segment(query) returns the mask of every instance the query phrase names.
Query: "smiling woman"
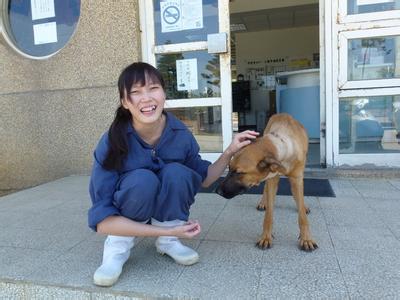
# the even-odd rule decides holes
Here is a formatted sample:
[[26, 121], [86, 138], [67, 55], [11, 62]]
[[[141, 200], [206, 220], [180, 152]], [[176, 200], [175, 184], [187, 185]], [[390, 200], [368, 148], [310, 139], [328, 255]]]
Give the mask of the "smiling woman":
[[56, 1], [52, 0], [9, 0], [0, 2], [0, 30], [2, 37], [13, 50], [27, 58], [36, 59], [45, 59], [54, 55], [62, 49], [68, 42], [74, 33], [77, 26], [80, 15], [81, 0]]
[[90, 194], [93, 205], [88, 214], [89, 225], [93, 230], [109, 235], [104, 245], [103, 263], [94, 273], [94, 284], [102, 286], [110, 286], [116, 282], [134, 244], [134, 236], [158, 236], [155, 247], [159, 253], [170, 255], [178, 264], [191, 265], [197, 262], [199, 258], [197, 252], [181, 243], [177, 237], [192, 238], [201, 232], [200, 223], [188, 220], [190, 207], [194, 202], [194, 197], [201, 186], [208, 186], [218, 179], [225, 169], [233, 154], [250, 143], [249, 139], [255, 139], [258, 133], [249, 131], [238, 134], [222, 155], [212, 164], [199, 155], [200, 148], [193, 135], [184, 124], [171, 113], [164, 111], [165, 97], [164, 82], [160, 72], [150, 64], [139, 62], [130, 65], [123, 70], [118, 81], [120, 104], [116, 112], [115, 118], [108, 132], [103, 135], [94, 152], [94, 160], [90, 183]]

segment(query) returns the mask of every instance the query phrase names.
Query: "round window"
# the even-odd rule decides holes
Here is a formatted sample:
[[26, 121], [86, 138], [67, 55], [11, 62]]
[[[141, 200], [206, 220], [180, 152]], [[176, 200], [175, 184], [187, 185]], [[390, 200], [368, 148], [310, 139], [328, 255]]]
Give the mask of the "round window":
[[80, 14], [80, 0], [10, 0], [6, 1], [0, 1], [0, 30], [5, 41], [17, 52], [26, 57], [36, 59], [45, 59], [55, 54], [64, 47], [72, 36], [76, 28]]

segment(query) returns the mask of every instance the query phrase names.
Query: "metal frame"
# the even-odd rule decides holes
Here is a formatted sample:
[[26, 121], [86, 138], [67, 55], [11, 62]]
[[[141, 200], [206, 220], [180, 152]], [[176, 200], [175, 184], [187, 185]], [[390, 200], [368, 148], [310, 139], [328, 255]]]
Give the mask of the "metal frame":
[[348, 71], [348, 40], [353, 39], [373, 37], [390, 36], [395, 36], [400, 35], [400, 27], [391, 27], [389, 28], [385, 28], [360, 30], [341, 32], [339, 34], [339, 89], [373, 88], [371, 87], [389, 87], [400, 86], [400, 78], [386, 79], [370, 80], [366, 80], [348, 81], [347, 77]]
[[332, 116], [331, 112], [332, 104], [332, 77], [333, 67], [332, 58], [332, 26], [331, 22], [332, 14], [332, 6], [331, 1], [320, 0], [319, 5], [320, 49], [320, 123], [321, 129], [325, 128], [325, 137], [323, 137], [321, 130], [320, 139], [320, 164], [329, 166], [333, 165], [332, 144]]
[[346, 1], [339, 1], [339, 6], [338, 13], [339, 11], [338, 19], [339, 23], [343, 24], [344, 23], [349, 23], [364, 22], [381, 20], [386, 19], [400, 19], [400, 10], [387, 11], [379, 12], [368, 13], [349, 15], [347, 13], [347, 8], [348, 0], [344, 0]]
[[[25, 58], [36, 60], [45, 60], [55, 55], [61, 51], [61, 50], [67, 46], [68, 42], [62, 47], [53, 53], [45, 56], [33, 56], [26, 53], [22, 51], [17, 47], [16, 42], [11, 33], [11, 30], [9, 25], [8, 6], [8, 0], [0, 0], [0, 43], [2, 41], [14, 51]], [[70, 40], [72, 39], [75, 33], [80, 21], [80, 16], [78, 22], [74, 31], [69, 39]]]
[[[220, 60], [221, 92], [221, 97], [207, 98], [183, 99], [166, 100], [166, 108], [200, 107], [221, 106], [222, 133], [223, 145], [223, 149], [227, 148], [231, 142], [232, 138], [232, 106], [231, 83], [230, 56], [230, 46], [228, 42], [228, 53], [219, 54]], [[154, 24], [154, 12], [153, 1], [149, 0], [139, 0], [140, 23], [141, 31], [142, 53], [142, 60], [148, 62], [153, 65], [156, 65], [155, 54], [170, 54], [182, 52], [206, 50], [208, 49], [207, 41], [202, 41], [190, 43], [185, 43], [166, 45], [155, 45]], [[228, 41], [230, 40], [229, 2], [230, 0], [218, 0], [219, 28], [219, 32], [223, 32], [227, 33]], [[213, 161], [217, 160], [221, 153], [201, 153], [203, 158]]]
[[388, 36], [400, 34], [400, 20], [390, 19], [399, 13], [399, 11], [366, 14], [350, 16], [344, 19], [344, 8], [347, 8], [347, 0], [334, 0], [332, 3], [332, 14], [339, 13], [339, 19], [331, 17], [332, 31], [333, 36], [338, 38], [332, 38], [332, 64], [339, 67], [332, 69], [332, 126], [332, 146], [333, 150], [332, 157], [333, 166], [361, 166], [367, 164], [383, 167], [400, 167], [400, 154], [395, 153], [355, 154], [339, 154], [339, 98], [371, 96], [400, 95], [400, 79], [377, 80], [351, 81], [344, 80], [345, 76], [347, 77], [347, 39], [380, 36]]

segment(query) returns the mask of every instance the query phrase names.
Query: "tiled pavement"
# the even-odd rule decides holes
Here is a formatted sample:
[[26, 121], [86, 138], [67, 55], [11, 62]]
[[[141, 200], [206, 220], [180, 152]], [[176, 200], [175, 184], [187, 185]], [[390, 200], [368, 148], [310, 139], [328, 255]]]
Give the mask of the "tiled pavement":
[[0, 299], [135, 299], [133, 298], [270, 299], [400, 299], [400, 179], [330, 179], [337, 198], [315, 197], [306, 197], [306, 203], [312, 208], [309, 217], [312, 233], [320, 248], [311, 253], [302, 252], [297, 247], [298, 225], [294, 201], [288, 196], [277, 196], [274, 217], [274, 244], [271, 249], [263, 251], [254, 246], [262, 228], [263, 213], [254, 209], [260, 195], [242, 195], [228, 201], [215, 194], [198, 194], [190, 218], [199, 220], [202, 226], [202, 233], [196, 239], [184, 241], [199, 252], [201, 259], [199, 263], [188, 267], [177, 265], [170, 258], [156, 254], [153, 238], [139, 238], [119, 282], [111, 288], [98, 288], [92, 284], [92, 276], [101, 261], [104, 237], [96, 234], [88, 228], [86, 215], [90, 202], [87, 190], [88, 176], [71, 176], [33, 188], [5, 196], [0, 198]]

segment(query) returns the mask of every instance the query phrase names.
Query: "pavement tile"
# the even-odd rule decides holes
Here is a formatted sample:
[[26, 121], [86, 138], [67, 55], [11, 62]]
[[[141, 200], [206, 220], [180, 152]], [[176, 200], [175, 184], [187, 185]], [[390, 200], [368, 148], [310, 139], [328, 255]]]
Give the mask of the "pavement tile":
[[25, 248], [39, 250], [46, 250], [53, 240], [53, 236], [49, 234], [46, 230], [40, 230], [28, 228], [25, 229], [21, 228], [11, 228], [11, 227], [7, 230], [0, 230], [0, 247], [6, 247]]
[[333, 179], [329, 179], [329, 182], [332, 187], [332, 188], [336, 189], [337, 188], [354, 188], [353, 184], [352, 184], [351, 180], [346, 179], [342, 179], [334, 178]]
[[319, 263], [303, 265], [295, 263], [289, 266], [269, 266], [261, 270], [260, 284], [257, 299], [349, 299], [345, 283], [338, 267]]
[[260, 268], [242, 267], [220, 266], [218, 267], [205, 264], [197, 264], [187, 268], [186, 268], [172, 288], [171, 293], [178, 297], [185, 297], [205, 299], [256, 299], [260, 273]]
[[399, 190], [395, 187], [389, 182], [385, 179], [379, 179], [373, 180], [365, 179], [363, 180], [352, 180], [352, 184], [363, 197], [382, 198], [388, 198], [399, 199]]
[[101, 263], [102, 255], [102, 243], [96, 242], [89, 243], [89, 244], [83, 242], [77, 246], [80, 250], [78, 253], [74, 248], [69, 251], [55, 255], [46, 259], [38, 259], [38, 261], [43, 267], [29, 275], [29, 280], [45, 284], [49, 282], [53, 284], [74, 287], [93, 287], [92, 279], [94, 272]]
[[[155, 239], [151, 238], [146, 238], [132, 250], [130, 258], [124, 267], [124, 270], [118, 282], [113, 286], [113, 290], [143, 293], [153, 296], [169, 295], [171, 288], [178, 279], [182, 272], [187, 268], [191, 268], [191, 266], [185, 266], [177, 264], [169, 257], [165, 255], [161, 255], [157, 253], [154, 245]], [[184, 244], [195, 249], [199, 246], [199, 241], [191, 240], [183, 240]]]
[[[400, 293], [400, 259], [398, 253], [400, 242], [400, 199], [399, 195], [400, 179], [336, 179], [330, 180], [337, 197], [305, 197], [306, 204], [312, 209], [308, 217], [312, 235], [319, 245], [318, 249], [310, 253], [298, 250], [298, 222], [296, 206], [291, 196], [277, 196], [274, 211], [274, 243], [272, 248], [264, 251], [254, 247], [261, 234], [264, 214], [255, 209], [261, 195], [243, 195], [227, 200], [215, 194], [198, 194], [191, 210], [191, 219], [198, 219], [202, 226], [202, 233], [197, 238], [183, 241], [200, 253], [200, 262], [189, 267], [176, 264], [171, 258], [159, 255], [156, 251], [153, 238], [137, 238], [130, 257], [117, 284], [111, 288], [103, 289], [94, 286], [92, 282], [93, 273], [101, 263], [105, 236], [96, 234], [87, 227], [87, 211], [90, 206], [88, 191], [89, 176], [72, 176], [0, 198], [0, 265], [0, 299], [26, 299], [26, 291], [33, 295], [46, 295], [55, 299], [63, 296], [60, 288], [66, 287], [72, 291], [64, 296], [74, 300], [89, 293], [92, 299], [127, 299], [128, 294], [151, 297], [169, 297], [213, 299], [383, 299], [396, 299]], [[53, 286], [48, 290], [34, 287], [34, 283]], [[29, 284], [22, 283], [17, 285], [6, 281], [21, 280]], [[74, 288], [84, 293], [74, 293]]]
[[398, 248], [395, 249], [377, 250], [368, 249], [368, 251], [362, 250], [337, 250], [337, 256], [343, 276], [351, 298], [358, 299], [397, 299], [400, 294], [400, 258], [398, 254]]
[[345, 197], [360, 198], [363, 196], [354, 188], [334, 188], [334, 191], [336, 198], [334, 197], [327, 197], [328, 199], [331, 198], [336, 199], [344, 196]]
[[226, 206], [216, 221], [206, 235], [205, 239], [219, 241], [227, 241], [246, 242], [255, 243], [261, 233], [263, 219], [264, 213], [256, 210], [255, 207], [243, 207], [239, 208], [234, 206]]
[[222, 211], [224, 209], [224, 205], [216, 205], [218, 206], [212, 205], [207, 206], [199, 205], [194, 205], [191, 209], [189, 218], [192, 220], [198, 220], [201, 226], [201, 233], [197, 236], [193, 238], [196, 239], [204, 239], [211, 227], [216, 221], [219, 215]]
[[218, 206], [225, 206], [228, 201], [228, 200], [222, 197], [215, 193], [198, 193], [195, 197], [195, 203], [191, 206], [194, 207], [206, 207], [213, 206], [211, 207]]
[[301, 251], [297, 246], [297, 244], [293, 246], [283, 245], [282, 243], [273, 245], [270, 249], [263, 250], [262, 267], [265, 268], [289, 268], [293, 266], [299, 267], [306, 269], [311, 266], [328, 265], [332, 269], [338, 268], [337, 260], [334, 249], [330, 246], [320, 246], [315, 250], [311, 252]]
[[396, 248], [400, 249], [400, 242], [393, 234], [389, 229], [381, 227], [377, 228], [369, 228], [350, 226], [328, 226], [332, 239], [335, 249], [352, 250], [364, 250], [368, 249], [383, 250], [387, 248]]
[[26, 285], [25, 290], [26, 295], [27, 299], [34, 300], [52, 299], [75, 300], [91, 300], [91, 296], [89, 292], [78, 290], [71, 290], [69, 289], [50, 286]]
[[356, 209], [359, 207], [365, 207], [367, 204], [364, 198], [360, 197], [353, 197], [346, 195], [345, 196], [341, 196], [336, 198], [319, 198], [319, 200], [321, 208], [328, 209], [346, 210], [347, 209]]
[[400, 179], [392, 179], [388, 180], [389, 183], [395, 187], [400, 191]]
[[0, 299], [6, 300], [21, 299], [25, 299], [25, 290], [23, 285], [9, 282], [0, 282]]
[[244, 267], [255, 268], [259, 267], [262, 262], [263, 253], [260, 249], [256, 248], [254, 244], [246, 243], [232, 242], [228, 242], [202, 241], [198, 249], [198, 252], [201, 257], [201, 263], [208, 266], [213, 267], [229, 266], [232, 267]]
[[365, 206], [361, 206], [353, 207], [350, 209], [347, 208], [343, 209], [337, 208], [339, 209], [324, 209], [324, 214], [327, 224], [331, 226], [357, 226], [361, 227], [370, 228], [385, 227], [384, 222], [380, 219], [376, 217], [376, 213], [368, 207], [364, 205]]
[[366, 197], [364, 198], [369, 207], [373, 208], [376, 212], [381, 212], [385, 213], [393, 211], [398, 212], [400, 211], [400, 191], [399, 193], [399, 198], [378, 198]]
[[28, 249], [12, 247], [0, 247], [0, 278], [5, 278], [21, 280], [30, 279], [32, 273], [43, 268], [47, 265], [45, 262], [54, 258], [60, 254], [58, 252], [46, 251], [32, 249]]

